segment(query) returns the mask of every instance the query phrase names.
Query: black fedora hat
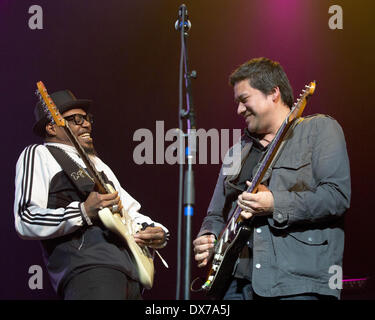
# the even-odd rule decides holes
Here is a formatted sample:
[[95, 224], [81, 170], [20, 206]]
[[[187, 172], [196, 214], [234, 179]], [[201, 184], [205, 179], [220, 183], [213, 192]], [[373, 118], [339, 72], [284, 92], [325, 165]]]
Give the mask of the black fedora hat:
[[[50, 96], [53, 101], [61, 114], [71, 109], [80, 108], [88, 112], [91, 106], [92, 100], [84, 99], [77, 99], [74, 95], [70, 90], [63, 90], [50, 94]], [[45, 137], [45, 128], [46, 124], [50, 122], [44, 107], [40, 101], [36, 105], [34, 110], [34, 114], [36, 121], [33, 127], [33, 132], [37, 135], [41, 137]]]

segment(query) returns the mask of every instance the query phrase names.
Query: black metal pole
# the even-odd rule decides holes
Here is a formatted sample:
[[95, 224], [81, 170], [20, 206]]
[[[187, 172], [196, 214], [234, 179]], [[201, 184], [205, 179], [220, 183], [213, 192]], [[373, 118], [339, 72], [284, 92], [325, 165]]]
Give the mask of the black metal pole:
[[[181, 44], [179, 94], [179, 125], [180, 133], [183, 132], [182, 124], [182, 120], [186, 119], [186, 127], [187, 133], [183, 138], [187, 137], [188, 145], [185, 152], [185, 156], [187, 167], [185, 171], [184, 184], [181, 183], [182, 164], [180, 164], [180, 182], [179, 186], [184, 188], [184, 199], [183, 203], [184, 209], [184, 223], [185, 229], [184, 236], [185, 244], [184, 251], [185, 255], [184, 264], [184, 299], [189, 301], [190, 297], [191, 267], [191, 247], [192, 241], [191, 236], [192, 218], [194, 211], [195, 198], [194, 179], [193, 165], [195, 162], [196, 149], [195, 151], [195, 115], [192, 95], [191, 82], [191, 78], [195, 78], [197, 72], [190, 73], [188, 67], [188, 61], [186, 43], [186, 39], [188, 35], [188, 31], [191, 26], [188, 16], [186, 7], [183, 3], [179, 8], [179, 18], [175, 25], [176, 29], [180, 31], [181, 39]], [[180, 255], [181, 241], [182, 190], [180, 188], [179, 194], [178, 245], [178, 250], [177, 254]], [[176, 300], [179, 300], [180, 282], [180, 276], [181, 268], [180, 264], [181, 260], [179, 256], [178, 260], [177, 273]], [[185, 78], [186, 100], [187, 109], [183, 110], [183, 77]]]

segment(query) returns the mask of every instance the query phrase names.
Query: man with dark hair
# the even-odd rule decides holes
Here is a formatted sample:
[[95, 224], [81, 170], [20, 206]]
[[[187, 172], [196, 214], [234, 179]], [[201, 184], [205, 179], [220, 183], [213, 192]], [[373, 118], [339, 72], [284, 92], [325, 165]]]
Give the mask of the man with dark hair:
[[247, 79], [252, 87], [260, 91], [265, 95], [270, 95], [277, 86], [280, 91], [281, 101], [290, 108], [292, 108], [293, 102], [293, 92], [288, 79], [282, 67], [278, 62], [272, 61], [266, 58], [255, 58], [243, 64], [230, 76], [229, 83], [234, 87], [236, 83]]
[[134, 237], [137, 244], [154, 248], [161, 248], [166, 245], [168, 238], [168, 230], [162, 225], [139, 213], [140, 204], [125, 191], [110, 168], [97, 157], [91, 136], [93, 117], [89, 113], [91, 100], [77, 99], [68, 89], [51, 94], [52, 99], [74, 134], [105, 182], [111, 184], [117, 192], [109, 194], [100, 194], [94, 190], [94, 183], [77, 151], [63, 129], [50, 121], [41, 103], [37, 103], [35, 110], [36, 121], [32, 131], [46, 141], [43, 145], [31, 145], [22, 152], [16, 166], [15, 197], [14, 210], [16, 231], [22, 239], [41, 240], [44, 260], [54, 289], [63, 299], [141, 299], [141, 288], [139, 275], [125, 241], [111, 231], [105, 228], [98, 217], [98, 210], [108, 207], [114, 212], [124, 209], [132, 219], [131, 223], [137, 232]]
[[330, 286], [330, 266], [342, 266], [344, 243], [343, 221], [345, 212], [349, 207], [351, 193], [349, 163], [343, 131], [337, 121], [326, 115], [316, 115], [303, 118], [296, 125], [287, 141], [281, 154], [273, 165], [271, 174], [262, 181], [265, 186], [255, 194], [246, 192], [258, 164], [278, 130], [290, 111], [293, 101], [292, 91], [287, 77], [280, 64], [265, 58], [260, 58], [248, 61], [235, 70], [230, 77], [230, 83], [234, 89], [234, 97], [237, 104], [237, 113], [245, 118], [246, 128], [240, 142], [241, 150], [241, 168], [237, 175], [225, 175], [222, 167], [208, 210], [194, 245], [195, 259], [200, 267], [207, 265], [212, 259], [214, 245], [232, 212], [237, 205], [242, 209], [241, 215], [243, 219], [252, 219], [252, 232], [235, 265], [230, 283], [225, 289], [224, 299], [295, 299], [302, 300], [335, 299], [340, 297], [340, 286]]

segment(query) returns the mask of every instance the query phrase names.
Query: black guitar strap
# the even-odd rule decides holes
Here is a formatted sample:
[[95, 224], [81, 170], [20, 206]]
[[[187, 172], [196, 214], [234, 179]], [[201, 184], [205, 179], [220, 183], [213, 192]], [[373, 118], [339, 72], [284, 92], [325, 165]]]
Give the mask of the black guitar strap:
[[60, 165], [73, 184], [81, 195], [86, 196], [93, 190], [94, 186], [94, 182], [88, 175], [84, 169], [79, 165], [63, 150], [59, 148], [54, 146], [46, 145], [46, 146], [55, 159]]

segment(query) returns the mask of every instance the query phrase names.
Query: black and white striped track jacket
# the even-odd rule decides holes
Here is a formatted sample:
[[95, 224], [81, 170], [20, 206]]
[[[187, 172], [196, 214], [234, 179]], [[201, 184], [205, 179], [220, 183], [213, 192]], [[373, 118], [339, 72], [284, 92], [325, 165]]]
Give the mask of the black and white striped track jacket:
[[[64, 150], [79, 166], [86, 167], [74, 147], [56, 143], [47, 143], [43, 145], [31, 145], [24, 149], [19, 158], [16, 165], [15, 194], [14, 211], [16, 231], [22, 239], [41, 240], [47, 269], [50, 275], [52, 284], [57, 292], [75, 272], [97, 265], [107, 265], [124, 272], [133, 279], [139, 279], [126, 248], [111, 235], [109, 231], [97, 226], [88, 226], [90, 221], [81, 208], [85, 199], [80, 198], [79, 194], [48, 149], [46, 145], [56, 146]], [[92, 161], [99, 172], [103, 171], [118, 192], [123, 206], [136, 224], [153, 224], [162, 227], [167, 234], [167, 229], [162, 225], [153, 221], [149, 217], [139, 213], [141, 205], [123, 189], [111, 169], [97, 157], [92, 157]], [[88, 195], [91, 190], [86, 190]]]

